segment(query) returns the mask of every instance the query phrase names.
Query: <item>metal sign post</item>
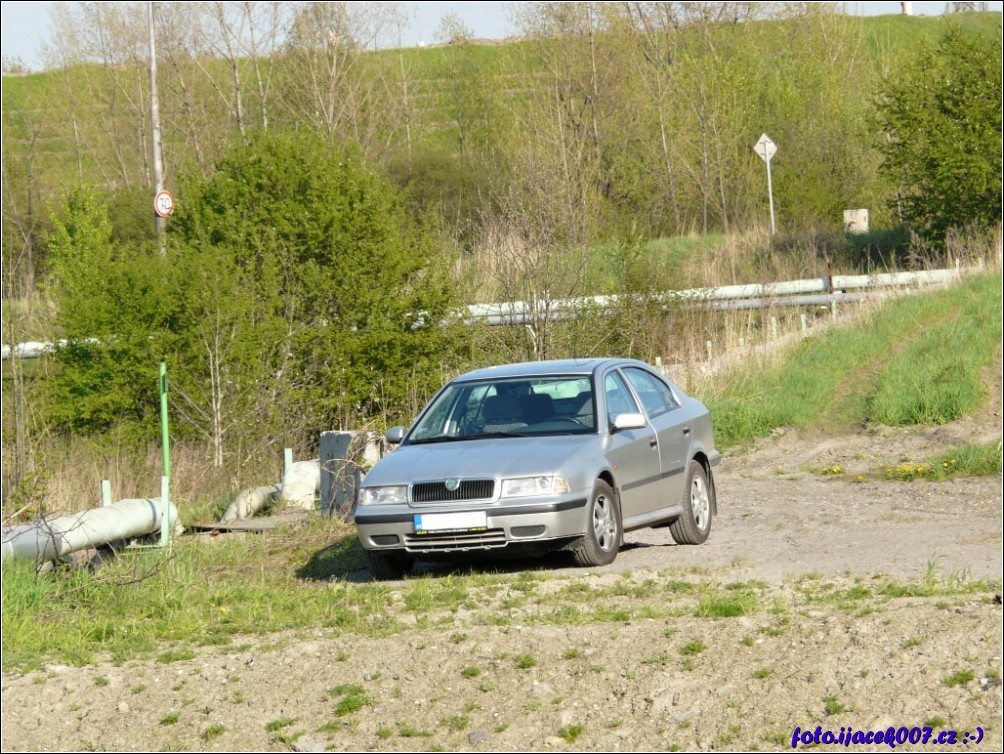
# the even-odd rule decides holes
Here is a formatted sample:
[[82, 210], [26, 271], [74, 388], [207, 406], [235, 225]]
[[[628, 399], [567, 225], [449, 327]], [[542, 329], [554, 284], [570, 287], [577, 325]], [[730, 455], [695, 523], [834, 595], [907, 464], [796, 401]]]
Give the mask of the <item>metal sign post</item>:
[[169, 543], [170, 533], [170, 458], [168, 412], [168, 388], [166, 363], [160, 362], [160, 395], [163, 466], [161, 485], [161, 546], [165, 546]]
[[772, 189], [771, 164], [771, 160], [777, 150], [776, 144], [764, 133], [754, 146], [754, 151], [763, 159], [766, 164], [770, 214], [770, 219], [771, 235], [776, 234], [774, 207]]

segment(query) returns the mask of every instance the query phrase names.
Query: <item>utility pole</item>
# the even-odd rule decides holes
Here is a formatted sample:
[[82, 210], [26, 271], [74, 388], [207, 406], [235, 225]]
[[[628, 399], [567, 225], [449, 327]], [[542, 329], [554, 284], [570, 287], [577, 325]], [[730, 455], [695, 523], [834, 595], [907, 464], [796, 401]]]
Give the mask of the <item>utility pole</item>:
[[154, 22], [154, 2], [150, 1], [148, 5], [151, 93], [150, 99], [151, 111], [153, 150], [155, 227], [158, 245], [161, 256], [166, 255], [166, 217], [174, 208], [169, 199], [164, 211], [161, 207], [161, 198], [164, 193], [164, 172], [157, 81]]

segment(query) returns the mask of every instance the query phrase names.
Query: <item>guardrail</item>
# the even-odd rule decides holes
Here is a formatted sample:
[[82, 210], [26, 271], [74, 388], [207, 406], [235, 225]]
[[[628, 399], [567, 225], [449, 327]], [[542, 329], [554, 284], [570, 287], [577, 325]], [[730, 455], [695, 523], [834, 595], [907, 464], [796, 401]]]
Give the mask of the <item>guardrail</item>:
[[[682, 305], [711, 310], [732, 310], [776, 307], [832, 305], [837, 302], [853, 302], [886, 294], [887, 289], [940, 285], [958, 281], [964, 276], [984, 272], [984, 266], [962, 267], [957, 263], [954, 268], [912, 272], [885, 273], [870, 275], [845, 275], [761, 284], [746, 284], [663, 292], [655, 295], [654, 300], [666, 306]], [[555, 321], [574, 318], [582, 311], [609, 311], [617, 306], [621, 298], [615, 294], [563, 299], [538, 299], [531, 301], [511, 301], [468, 305], [458, 312], [458, 318], [468, 323], [482, 322], [491, 326], [528, 324], [545, 320]], [[2, 347], [2, 361], [13, 358], [28, 359], [43, 356], [66, 344], [65, 340], [51, 342], [27, 342]]]
[[[954, 268], [913, 272], [884, 273], [872, 275], [845, 275], [761, 284], [747, 284], [664, 292], [654, 295], [653, 300], [666, 306], [682, 305], [711, 310], [766, 308], [774, 306], [807, 306], [830, 305], [841, 300], [848, 303], [886, 294], [887, 289], [940, 285], [958, 281], [965, 275], [982, 272], [984, 266], [962, 267], [957, 264]], [[467, 323], [483, 322], [489, 325], [517, 325], [549, 320], [572, 319], [584, 310], [609, 311], [617, 306], [622, 297], [610, 295], [563, 299], [538, 299], [531, 301], [513, 301], [469, 305], [461, 316]]]

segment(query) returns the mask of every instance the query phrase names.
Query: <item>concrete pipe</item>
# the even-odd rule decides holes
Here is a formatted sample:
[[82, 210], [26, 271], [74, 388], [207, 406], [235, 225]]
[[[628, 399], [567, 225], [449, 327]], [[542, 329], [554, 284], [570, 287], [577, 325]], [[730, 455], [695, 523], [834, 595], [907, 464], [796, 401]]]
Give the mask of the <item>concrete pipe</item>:
[[[2, 534], [2, 561], [11, 558], [24, 558], [42, 562], [56, 560], [79, 550], [152, 534], [161, 530], [161, 506], [159, 498], [123, 500], [111, 505], [88, 510], [81, 513], [44, 519], [34, 522], [4, 528]], [[176, 508], [172, 503], [169, 510], [169, 521], [176, 533], [181, 529]]]

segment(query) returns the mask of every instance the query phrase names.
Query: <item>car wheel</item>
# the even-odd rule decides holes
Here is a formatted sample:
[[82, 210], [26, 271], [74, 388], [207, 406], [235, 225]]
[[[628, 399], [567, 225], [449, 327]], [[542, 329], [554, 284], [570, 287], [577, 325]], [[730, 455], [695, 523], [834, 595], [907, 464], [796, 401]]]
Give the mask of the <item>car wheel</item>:
[[407, 555], [395, 552], [388, 552], [365, 550], [363, 552], [367, 567], [376, 580], [399, 580], [411, 572], [415, 559]]
[[598, 566], [610, 564], [616, 557], [622, 539], [622, 525], [620, 508], [614, 491], [605, 481], [597, 480], [589, 504], [589, 518], [586, 532], [581, 541], [572, 550], [576, 563], [581, 566]]
[[703, 467], [697, 460], [690, 460], [683, 502], [683, 514], [670, 525], [670, 531], [675, 543], [682, 545], [703, 544], [707, 539], [711, 529], [714, 492]]

